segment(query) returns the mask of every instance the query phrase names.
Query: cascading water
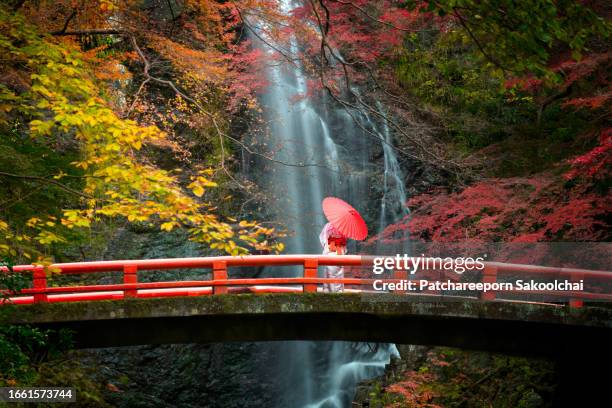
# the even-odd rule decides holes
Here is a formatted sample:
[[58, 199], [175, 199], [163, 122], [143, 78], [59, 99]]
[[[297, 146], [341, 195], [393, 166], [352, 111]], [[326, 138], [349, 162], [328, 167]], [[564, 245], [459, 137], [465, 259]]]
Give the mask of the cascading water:
[[[407, 195], [403, 180], [404, 178], [399, 162], [394, 150], [392, 135], [388, 123], [382, 120], [380, 124], [372, 120], [367, 111], [360, 111], [359, 116], [367, 130], [371, 135], [375, 135], [380, 139], [383, 152], [384, 171], [383, 175], [382, 196], [380, 204], [380, 213], [378, 221], [378, 232], [381, 236], [386, 227], [402, 219], [410, 213], [406, 205], [407, 199]], [[404, 235], [392, 237], [399, 242], [399, 246], [395, 245], [389, 246], [382, 238], [377, 242], [376, 249], [376, 253], [380, 255], [386, 254], [387, 255], [400, 251], [406, 254], [410, 252], [408, 237]], [[376, 106], [379, 113], [384, 115], [382, 104], [377, 101]]]
[[[393, 148], [393, 142], [391, 133], [387, 121], [382, 121], [382, 132], [376, 132], [381, 136], [384, 155], [383, 197], [381, 201], [381, 206], [379, 226], [379, 234], [383, 231], [385, 227], [394, 222], [405, 217], [409, 213], [406, 206], [407, 196], [403, 180], [403, 174]], [[382, 104], [377, 101], [377, 109], [382, 112]]]
[[[260, 160], [258, 181], [269, 195], [269, 212], [275, 216], [277, 222], [287, 225], [293, 234], [285, 240], [286, 253], [320, 253], [322, 249], [318, 241], [318, 236], [325, 223], [321, 208], [322, 199], [327, 196], [338, 196], [348, 201], [364, 214], [372, 213], [368, 201], [370, 194], [369, 178], [374, 168], [369, 161], [374, 147], [362, 128], [367, 127], [381, 139], [385, 165], [383, 199], [379, 211], [379, 229], [400, 218], [405, 195], [400, 168], [391, 146], [392, 140], [388, 127], [378, 125], [362, 112], [359, 116], [360, 126], [355, 126], [355, 118], [322, 98], [316, 105], [312, 97], [307, 97], [306, 78], [299, 63], [291, 64], [275, 64], [266, 68], [269, 84], [266, 92], [261, 97], [261, 103], [269, 128], [269, 137], [256, 141], [259, 146], [266, 146], [274, 161]], [[375, 345], [340, 342], [302, 342], [274, 343], [278, 357], [276, 371], [281, 378], [277, 407], [345, 407], [350, 405], [358, 382], [381, 374], [391, 355], [397, 352], [394, 345]], [[274, 51], [263, 42], [255, 40], [259, 47], [271, 56]], [[289, 269], [283, 270], [286, 275], [301, 275], [301, 268]], [[298, 47], [297, 39], [290, 42], [291, 53], [297, 54]], [[282, 1], [283, 11], [288, 13], [291, 6], [289, 1]]]

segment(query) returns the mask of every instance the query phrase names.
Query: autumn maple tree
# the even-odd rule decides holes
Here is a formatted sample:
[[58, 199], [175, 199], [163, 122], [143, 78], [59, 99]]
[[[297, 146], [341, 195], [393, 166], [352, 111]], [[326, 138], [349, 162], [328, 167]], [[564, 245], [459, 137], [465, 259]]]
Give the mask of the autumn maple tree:
[[[18, 2], [11, 7], [0, 8], [0, 50], [11, 58], [2, 62], [2, 71], [5, 79], [0, 86], [0, 124], [5, 134], [3, 166], [0, 176], [8, 188], [3, 195], [9, 205], [0, 219], [2, 253], [19, 258], [32, 258], [50, 253], [45, 249], [77, 238], [79, 231], [93, 228], [102, 221], [122, 218], [133, 223], [157, 224], [165, 232], [179, 227], [188, 230], [192, 239], [231, 254], [246, 253], [249, 247], [282, 250], [282, 244], [273, 242], [276, 231], [248, 220], [222, 219], [216, 212], [216, 204], [207, 199], [207, 191], [216, 187], [219, 170], [231, 177], [223, 151], [227, 121], [222, 104], [251, 107], [253, 94], [229, 86], [238, 74], [249, 70], [241, 61], [251, 57], [245, 54], [232, 60], [225, 56], [235, 35], [226, 32], [233, 21], [224, 17], [225, 6], [214, 2], [186, 2], [180, 11], [182, 16], [195, 15], [193, 19], [179, 22], [174, 9], [168, 10], [172, 21], [148, 21], [152, 14], [139, 3], [104, 1]], [[189, 174], [156, 166], [150, 151], [155, 148], [185, 153], [172, 132], [180, 122], [186, 123], [205, 138], [220, 140], [220, 153], [212, 153], [211, 161], [199, 165]], [[151, 110], [142, 94], [149, 85], [156, 85], [169, 96], [165, 111]], [[124, 67], [130, 63], [140, 67], [139, 84], [135, 94], [129, 96], [129, 103], [117, 104], [123, 81], [137, 79]], [[47, 205], [43, 212], [23, 204], [28, 196], [42, 191], [53, 193], [56, 207]], [[172, 64], [171, 70], [157, 73], [151, 51]], [[189, 31], [191, 40], [208, 46], [198, 47], [171, 39], [168, 30], [174, 30], [177, 38]], [[37, 165], [33, 170], [31, 165], [10, 164], [19, 157]], [[119, 18], [122, 24], [117, 28], [113, 18]], [[71, 161], [61, 160], [70, 155]]]

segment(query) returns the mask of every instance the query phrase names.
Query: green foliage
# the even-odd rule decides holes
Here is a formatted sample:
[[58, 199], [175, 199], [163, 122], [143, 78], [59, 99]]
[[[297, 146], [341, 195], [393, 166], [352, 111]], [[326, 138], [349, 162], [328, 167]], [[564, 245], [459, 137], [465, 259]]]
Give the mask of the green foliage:
[[[590, 51], [587, 46], [595, 40], [609, 37], [610, 25], [590, 9], [575, 2], [540, 0], [525, 2], [481, 2], [462, 0], [429, 2], [429, 11], [437, 10], [447, 17], [441, 20], [424, 20], [416, 32], [407, 35], [395, 62], [397, 76], [404, 90], [424, 106], [441, 128], [439, 135], [457, 155], [468, 156], [479, 150], [486, 156], [494, 156], [499, 159], [484, 170], [487, 175], [508, 177], [542, 171], [588, 147], [580, 137], [601, 125], [600, 114], [567, 108], [566, 98], [584, 95], [599, 95], [606, 80], [590, 78], [603, 66], [603, 57], [587, 56], [583, 62], [567, 62], [570, 49], [577, 58], [579, 53]], [[552, 69], [552, 60], [566, 63], [568, 69]]]
[[588, 7], [574, 0], [524, 0], [519, 2], [512, 0], [484, 1], [471, 0], [429, 0], [429, 10], [435, 10], [441, 15], [455, 16], [467, 34], [476, 44], [481, 56], [498, 69], [516, 74], [533, 74], [544, 77], [553, 75], [549, 67], [552, 51], [558, 47], [566, 47], [571, 50], [574, 58], [579, 59], [593, 36], [598, 36], [605, 39], [610, 36], [612, 25]]
[[[13, 264], [5, 257], [0, 263], [0, 268], [8, 270], [0, 273], [0, 286], [3, 290], [0, 294], [0, 302], [4, 302], [10, 297], [12, 293], [15, 293], [28, 286], [30, 282], [30, 276], [22, 273], [13, 273]], [[6, 309], [0, 309], [0, 318], [6, 313]]]
[[490, 144], [507, 136], [509, 127], [526, 120], [535, 113], [535, 108], [529, 99], [524, 99], [511, 104], [507, 103], [503, 86], [503, 76], [498, 72], [492, 72], [474, 56], [472, 47], [462, 31], [459, 30], [447, 33], [422, 33], [410, 35], [406, 42], [397, 62], [397, 74], [404, 88], [424, 103], [444, 125], [448, 139], [453, 141], [460, 150], [467, 152]]
[[[79, 406], [84, 407], [94, 407], [98, 408], [111, 407], [113, 406], [104, 401], [105, 382], [100, 378], [99, 368], [94, 366], [87, 366], [82, 362], [72, 359], [65, 359], [49, 361], [41, 364], [37, 367], [37, 372], [38, 376], [34, 382], [33, 386], [44, 387], [75, 387]], [[58, 404], [49, 404], [50, 407], [54, 407]]]
[[[1, 176], [0, 190], [2, 218], [14, 226], [20, 226], [10, 244], [14, 251], [13, 255], [37, 253], [32, 248], [31, 236], [24, 234], [28, 228], [33, 235], [43, 231], [54, 232], [58, 229], [55, 222], [63, 216], [62, 209], [79, 206], [79, 197], [56, 185], [43, 181], [48, 178], [50, 172], [65, 174], [62, 181], [63, 185], [75, 191], [81, 191], [84, 186], [83, 173], [69, 164], [78, 158], [78, 152], [66, 142], [66, 147], [56, 149], [47, 144], [24, 136], [25, 127], [16, 121], [3, 128], [8, 129], [0, 139], [0, 173], [38, 177], [31, 179]], [[81, 230], [70, 230], [64, 229], [61, 233], [66, 240], [48, 245], [44, 248], [43, 254], [60, 260], [71, 243], [87, 242], [89, 246], [102, 244], [92, 235]], [[42, 218], [41, 214], [46, 214], [47, 219], [52, 225], [38, 223], [30, 228], [32, 217]], [[39, 237], [44, 240], [44, 233]], [[9, 249], [4, 247], [5, 253]], [[0, 231], [4, 230], [0, 225]]]
[[71, 334], [64, 330], [59, 331], [43, 330], [25, 325], [14, 325], [2, 324], [7, 316], [14, 311], [10, 304], [4, 303], [10, 295], [28, 286], [30, 277], [21, 273], [12, 273], [12, 263], [8, 261], [0, 262], [0, 267], [8, 268], [8, 272], [0, 272], [0, 289], [2, 293], [0, 300], [3, 304], [0, 308], [0, 386], [15, 385], [30, 385], [38, 378], [34, 365], [48, 358], [54, 358], [70, 347], [71, 343]]

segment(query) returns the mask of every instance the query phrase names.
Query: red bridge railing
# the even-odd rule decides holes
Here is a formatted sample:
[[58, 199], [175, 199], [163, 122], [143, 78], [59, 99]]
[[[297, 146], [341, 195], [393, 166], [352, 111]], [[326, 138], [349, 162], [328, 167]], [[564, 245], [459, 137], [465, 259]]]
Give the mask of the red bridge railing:
[[[341, 283], [347, 285], [347, 291], [372, 292], [374, 281], [396, 283], [410, 279], [424, 280], [443, 279], [461, 281], [463, 276], [452, 272], [418, 271], [411, 278], [405, 270], [379, 276], [372, 273], [373, 257], [354, 255], [333, 256], [313, 255], [254, 255], [238, 257], [225, 256], [215, 257], [105, 261], [54, 264], [47, 269], [34, 265], [22, 265], [11, 268], [16, 273], [32, 273], [32, 286], [10, 295], [9, 302], [16, 304], [25, 304], [45, 302], [61, 302], [173, 296], [195, 296], [232, 293], [316, 292], [321, 290], [320, 285], [327, 283]], [[578, 291], [503, 291], [490, 291], [475, 294], [482, 299], [489, 300], [501, 299], [506, 300], [520, 300], [526, 297], [543, 296], [547, 299], [559, 298], [561, 302], [569, 301], [570, 306], [581, 307], [584, 301], [612, 301], [612, 272], [516, 264], [485, 262], [485, 269], [479, 273], [480, 282], [493, 283], [512, 276], [524, 279], [544, 279], [559, 278], [575, 282], [584, 281], [586, 290]], [[233, 278], [228, 275], [228, 267], [277, 266], [292, 266], [302, 266], [303, 272], [301, 277], [250, 278]], [[138, 272], [173, 269], [208, 269], [212, 270], [211, 279], [174, 281], [139, 282]], [[51, 276], [80, 274], [85, 275], [107, 272], [123, 272], [123, 283], [53, 286], [48, 271], [52, 271]], [[325, 266], [345, 266], [345, 279], [320, 278], [318, 268]], [[420, 292], [446, 297], [461, 296], [466, 294], [452, 294], [425, 290]], [[5, 267], [1, 270], [6, 273], [9, 269]]]

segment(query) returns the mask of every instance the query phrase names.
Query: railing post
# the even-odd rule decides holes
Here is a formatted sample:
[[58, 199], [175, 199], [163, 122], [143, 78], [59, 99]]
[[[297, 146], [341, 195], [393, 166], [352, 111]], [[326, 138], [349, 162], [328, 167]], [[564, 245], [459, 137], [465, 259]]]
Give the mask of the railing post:
[[[318, 259], [306, 259], [304, 262], [304, 278], [318, 278]], [[303, 284], [303, 292], [317, 292], [317, 284]]]
[[[495, 283], [497, 279], [497, 266], [494, 266], [486, 264], [485, 265], [482, 278], [482, 283]], [[492, 291], [482, 292], [479, 297], [484, 300], [495, 300], [496, 296], [496, 293]]]
[[[393, 274], [394, 279], [401, 280], [399, 281], [404, 281], [408, 280], [408, 274], [406, 270], [395, 270]], [[399, 292], [405, 292], [405, 290], [403, 290]]]
[[[33, 289], [46, 290], [47, 288], [47, 278], [46, 273], [43, 266], [35, 266], [33, 272]], [[48, 302], [48, 297], [47, 293], [37, 293], [33, 295], [33, 299], [34, 303], [43, 303]]]
[[[583, 300], [580, 298], [575, 297], [571, 297], [569, 301], [569, 305], [570, 307], [579, 308], [583, 307]], [[580, 280], [584, 278], [584, 274], [580, 273], [571, 273], [570, 277], [570, 281], [573, 282], [580, 282]]]
[[[129, 265], [124, 265], [123, 271], [124, 277], [124, 284], [137, 284], [138, 281], [137, 276], [137, 266], [128, 264]], [[124, 291], [124, 298], [133, 298], [137, 297], [137, 289], [129, 289]]]
[[[218, 261], [213, 263], [213, 280], [227, 280], [228, 278], [227, 269], [227, 265], [226, 261]], [[227, 286], [216, 286], [216, 284], [213, 288], [213, 294], [224, 294], [229, 292]]]

